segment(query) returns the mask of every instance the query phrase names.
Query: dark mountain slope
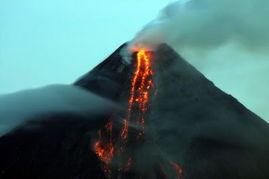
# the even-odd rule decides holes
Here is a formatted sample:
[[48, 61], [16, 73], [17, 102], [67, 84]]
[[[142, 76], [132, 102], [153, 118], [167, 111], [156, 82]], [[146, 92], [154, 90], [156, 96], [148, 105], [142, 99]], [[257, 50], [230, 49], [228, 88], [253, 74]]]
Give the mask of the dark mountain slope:
[[155, 52], [155, 82], [158, 92], [153, 100], [151, 109], [152, 115], [151, 119], [157, 138], [156, 143], [167, 155], [180, 163], [185, 171], [185, 178], [219, 178], [240, 178], [244, 179], [253, 178], [269, 178], [269, 139], [269, 126], [266, 122], [246, 108], [231, 96], [224, 93], [216, 87], [199, 72], [175, 53], [167, 45], [163, 45]]
[[[167, 45], [161, 45], [153, 54], [152, 60], [154, 72], [153, 76], [156, 94], [150, 97], [150, 111], [146, 119], [146, 140], [140, 148], [134, 151], [136, 160], [143, 165], [136, 171], [150, 172], [156, 172], [156, 165], [166, 160], [179, 163], [184, 171], [183, 178], [188, 179], [269, 179], [269, 131], [268, 124], [241, 104], [233, 97], [223, 92], [193, 67], [184, 60]], [[68, 113], [60, 114], [50, 114], [38, 117], [44, 118], [40, 130], [25, 130], [21, 129], [0, 138], [0, 164], [1, 178], [16, 178], [20, 177], [35, 178], [82, 178], [104, 178], [103, 174], [100, 168], [100, 163], [92, 149], [92, 141], [96, 133], [113, 113], [96, 116], [91, 115], [87, 118]], [[126, 105], [130, 88], [130, 81], [134, 64], [126, 64], [120, 54], [125, 45], [123, 45], [102, 63], [78, 80], [75, 84], [92, 92], [117, 102], [122, 106]], [[164, 178], [158, 175], [154, 178]], [[98, 125], [96, 121], [101, 121]]]

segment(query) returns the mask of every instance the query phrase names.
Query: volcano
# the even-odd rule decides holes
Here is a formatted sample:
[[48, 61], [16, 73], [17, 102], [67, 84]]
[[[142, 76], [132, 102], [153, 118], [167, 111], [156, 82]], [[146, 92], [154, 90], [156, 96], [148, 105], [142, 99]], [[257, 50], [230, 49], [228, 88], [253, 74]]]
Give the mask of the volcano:
[[[127, 44], [124, 44], [105, 60], [77, 81], [73, 85], [110, 100], [119, 105], [120, 109], [107, 113], [97, 115], [90, 114], [86, 117], [64, 112], [35, 116], [43, 119], [38, 122], [41, 128], [37, 130], [29, 130], [22, 126], [0, 138], [0, 178], [56, 178], [99, 179], [103, 178], [164, 179], [257, 179], [269, 179], [269, 124], [250, 111], [234, 98], [219, 89], [203, 75], [176, 53], [172, 48], [165, 44], [160, 45], [154, 52], [150, 52], [151, 71], [147, 76], [143, 75], [148, 70], [142, 69], [143, 73], [136, 84], [134, 78], [138, 65], [136, 60], [139, 52], [133, 53], [130, 64], [122, 55], [122, 51], [126, 50]], [[130, 107], [130, 97], [135, 96], [138, 102]], [[146, 102], [139, 103], [140, 100], [145, 102], [137, 96], [147, 93]], [[127, 137], [121, 137], [122, 131], [127, 125], [128, 133]], [[109, 161], [101, 157], [108, 153], [113, 154]], [[145, 90], [140, 93], [131, 92], [142, 88], [138, 84], [147, 84], [142, 86]], [[141, 119], [139, 123], [132, 122], [133, 118]], [[128, 114], [134, 116], [128, 118]], [[126, 120], [130, 121], [126, 126]], [[141, 110], [146, 112], [140, 113]]]

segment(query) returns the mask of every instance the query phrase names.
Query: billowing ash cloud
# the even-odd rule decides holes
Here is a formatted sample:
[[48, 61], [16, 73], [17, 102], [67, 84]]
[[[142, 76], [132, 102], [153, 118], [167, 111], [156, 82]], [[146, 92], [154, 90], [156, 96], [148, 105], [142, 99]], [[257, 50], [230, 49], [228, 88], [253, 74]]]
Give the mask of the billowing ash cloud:
[[226, 43], [236, 43], [240, 46], [246, 48], [247, 50], [268, 51], [269, 47], [269, 22], [267, 19], [269, 7], [269, 0], [191, 0], [184, 4], [179, 1], [173, 3], [164, 8], [158, 17], [147, 25], [137, 35], [130, 44], [131, 49], [138, 46], [154, 47], [160, 43], [165, 42], [179, 49], [187, 48], [203, 50], [218, 47]]

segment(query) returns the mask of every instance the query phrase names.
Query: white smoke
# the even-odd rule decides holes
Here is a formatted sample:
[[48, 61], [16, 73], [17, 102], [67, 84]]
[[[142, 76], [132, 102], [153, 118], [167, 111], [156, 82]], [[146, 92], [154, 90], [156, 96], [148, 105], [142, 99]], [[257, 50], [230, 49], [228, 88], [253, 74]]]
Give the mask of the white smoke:
[[166, 43], [179, 49], [190, 48], [193, 50], [205, 50], [218, 47], [226, 43], [233, 42], [249, 50], [268, 51], [269, 49], [269, 22], [267, 18], [269, 10], [269, 1], [265, 0], [195, 0], [191, 0], [183, 4], [179, 1], [173, 3], [164, 8], [158, 17], [147, 25], [137, 35], [130, 44], [131, 49], [138, 46], [144, 46], [153, 48], [160, 43]]

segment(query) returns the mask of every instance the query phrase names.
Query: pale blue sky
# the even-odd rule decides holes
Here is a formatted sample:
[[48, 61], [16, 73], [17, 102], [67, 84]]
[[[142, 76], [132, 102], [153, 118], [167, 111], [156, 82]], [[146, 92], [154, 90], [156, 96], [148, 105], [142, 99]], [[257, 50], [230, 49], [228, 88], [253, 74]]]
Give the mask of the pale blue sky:
[[0, 94], [8, 93], [28, 88], [32, 88], [54, 83], [71, 83], [80, 76], [100, 62], [120, 45], [126, 41], [130, 40], [145, 24], [154, 18], [163, 7], [172, 0], [108, 0], [104, 1], [74, 0], [0, 0], [0, 82], [1, 80]]

